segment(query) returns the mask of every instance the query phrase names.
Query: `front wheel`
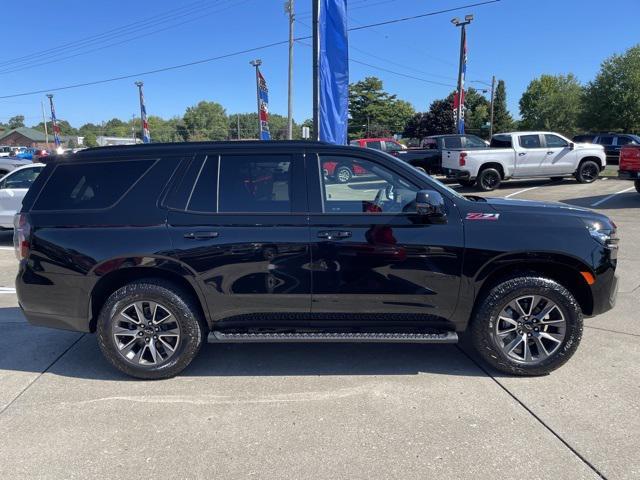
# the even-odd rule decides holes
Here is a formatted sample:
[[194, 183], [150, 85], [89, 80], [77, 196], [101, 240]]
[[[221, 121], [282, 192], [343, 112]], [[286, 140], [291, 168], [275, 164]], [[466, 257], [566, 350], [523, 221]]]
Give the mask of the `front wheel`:
[[482, 358], [493, 367], [502, 372], [525, 376], [544, 375], [562, 366], [575, 352], [582, 338], [583, 322], [581, 309], [574, 297], [566, 288], [552, 280], [542, 277], [533, 275], [512, 277], [498, 284], [481, 299], [472, 321], [471, 329], [473, 345]]
[[191, 297], [172, 284], [161, 280], [151, 279], [133, 282], [119, 289], [108, 298], [100, 313], [97, 324], [98, 343], [103, 354], [110, 363], [125, 374], [142, 379], [159, 379], [173, 377], [189, 365], [198, 352], [203, 342], [205, 333], [198, 308]]
[[636, 180], [634, 184], [636, 189], [639, 194], [640, 192], [640, 180]]
[[590, 160], [586, 160], [580, 164], [576, 172], [575, 177], [579, 183], [585, 183], [585, 184], [594, 182], [598, 177], [600, 172], [600, 168], [598, 164], [594, 161]]
[[337, 182], [343, 184], [348, 182], [352, 179], [353, 175], [351, 171], [348, 167], [344, 166], [339, 166], [336, 170], [334, 175]]

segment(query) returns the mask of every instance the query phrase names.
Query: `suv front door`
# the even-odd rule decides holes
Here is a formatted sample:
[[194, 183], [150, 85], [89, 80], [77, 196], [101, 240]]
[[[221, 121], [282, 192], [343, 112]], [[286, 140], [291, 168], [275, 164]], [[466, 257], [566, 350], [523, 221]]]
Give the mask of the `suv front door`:
[[211, 319], [218, 320], [233, 317], [257, 322], [269, 319], [260, 313], [308, 314], [310, 310], [310, 287], [311, 275], [308, 268], [310, 258], [304, 168], [302, 155], [284, 151], [280, 153], [264, 153], [254, 150], [243, 152], [235, 150], [198, 155], [191, 160], [183, 176], [166, 199], [169, 229], [174, 249], [172, 255], [193, 271], [206, 299]]
[[576, 169], [576, 152], [570, 148], [569, 142], [558, 135], [550, 134], [544, 134], [544, 138], [546, 147], [546, 152], [541, 166], [544, 174], [556, 175], [569, 174], [573, 173]]
[[[345, 320], [355, 317], [368, 321], [376, 319], [375, 314], [386, 314], [385, 319], [394, 319], [396, 327], [401, 321], [428, 316], [439, 321], [450, 316], [457, 302], [462, 262], [463, 240], [462, 224], [456, 207], [447, 200], [448, 218], [445, 224], [428, 224], [415, 212], [415, 196], [420, 187], [412, 180], [403, 175], [401, 169], [373, 157], [317, 152], [307, 155], [307, 166], [311, 213], [310, 218], [312, 289], [312, 313], [322, 315], [330, 315]], [[337, 162], [351, 165], [366, 172], [344, 184], [335, 183], [320, 174], [325, 162]]]

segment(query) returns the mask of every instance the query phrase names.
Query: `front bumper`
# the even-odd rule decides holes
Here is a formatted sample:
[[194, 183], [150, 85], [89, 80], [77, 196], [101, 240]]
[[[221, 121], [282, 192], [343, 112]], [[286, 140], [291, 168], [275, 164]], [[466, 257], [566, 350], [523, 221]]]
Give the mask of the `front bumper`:
[[597, 277], [597, 281], [592, 287], [593, 309], [590, 316], [596, 316], [611, 310], [615, 305], [619, 286], [618, 277], [612, 269], [604, 274]]

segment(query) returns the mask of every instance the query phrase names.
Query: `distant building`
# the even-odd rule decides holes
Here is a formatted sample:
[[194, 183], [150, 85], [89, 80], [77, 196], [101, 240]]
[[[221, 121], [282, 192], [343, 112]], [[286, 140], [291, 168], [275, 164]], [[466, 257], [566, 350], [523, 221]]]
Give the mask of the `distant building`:
[[[54, 136], [51, 134], [48, 135], [48, 142], [44, 132], [35, 129], [24, 127], [20, 127], [9, 131], [0, 132], [0, 144], [3, 145], [32, 147], [41, 149], [54, 148]], [[76, 146], [78, 143], [78, 137], [72, 136], [61, 136], [60, 138], [62, 146], [65, 147], [71, 142], [75, 142]]]
[[101, 136], [97, 136], [96, 139], [98, 146], [124, 145], [130, 145], [142, 143], [140, 139], [136, 138], [135, 140], [131, 137], [119, 137]]

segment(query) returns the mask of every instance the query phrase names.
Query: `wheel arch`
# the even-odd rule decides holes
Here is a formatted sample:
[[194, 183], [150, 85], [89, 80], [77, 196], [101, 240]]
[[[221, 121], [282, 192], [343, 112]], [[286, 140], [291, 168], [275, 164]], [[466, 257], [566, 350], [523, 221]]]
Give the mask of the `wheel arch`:
[[593, 274], [592, 269], [582, 262], [569, 256], [553, 254], [544, 254], [536, 255], [528, 252], [526, 256], [512, 256], [495, 261], [484, 267], [475, 278], [474, 311], [479, 302], [488, 291], [503, 280], [518, 274], [538, 274], [555, 281], [569, 290], [576, 299], [585, 315], [591, 315], [594, 308], [594, 300], [592, 291], [587, 282], [580, 272], [588, 272]]
[[478, 177], [482, 171], [488, 168], [493, 168], [497, 170], [500, 174], [501, 175], [501, 179], [504, 180], [505, 178], [505, 171], [504, 167], [501, 163], [493, 161], [483, 163], [479, 168], [478, 171]]
[[587, 161], [593, 161], [599, 165], [600, 171], [604, 170], [605, 167], [606, 169], [606, 156], [604, 162], [604, 166], [603, 163], [603, 159], [597, 156], [593, 155], [587, 155], [589, 156], [582, 157], [578, 163], [578, 164], [576, 168], [576, 172], [577, 172], [581, 165]]
[[[96, 269], [100, 274], [90, 293], [89, 316], [89, 327], [91, 332], [95, 332], [97, 320], [101, 309], [111, 294], [120, 288], [132, 282], [144, 279], [160, 279], [170, 282], [175, 285], [187, 295], [191, 296], [200, 309], [200, 315], [210, 326], [211, 322], [205, 298], [196, 282], [195, 276], [187, 268], [176, 262], [163, 261], [162, 267], [156, 261], [146, 266], [140, 266], [139, 262], [132, 265], [131, 258], [127, 258], [120, 266], [107, 271]], [[115, 261], [111, 260], [109, 264], [113, 265]]]

